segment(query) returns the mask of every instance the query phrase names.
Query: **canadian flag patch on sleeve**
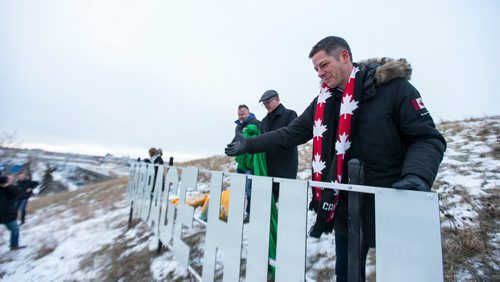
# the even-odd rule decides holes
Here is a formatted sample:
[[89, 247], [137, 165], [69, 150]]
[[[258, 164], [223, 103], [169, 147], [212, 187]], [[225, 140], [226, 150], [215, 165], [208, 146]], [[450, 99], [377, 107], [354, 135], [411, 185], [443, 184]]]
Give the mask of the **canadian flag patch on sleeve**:
[[416, 111], [420, 110], [425, 109], [425, 106], [421, 98], [417, 98], [412, 100], [412, 104]]

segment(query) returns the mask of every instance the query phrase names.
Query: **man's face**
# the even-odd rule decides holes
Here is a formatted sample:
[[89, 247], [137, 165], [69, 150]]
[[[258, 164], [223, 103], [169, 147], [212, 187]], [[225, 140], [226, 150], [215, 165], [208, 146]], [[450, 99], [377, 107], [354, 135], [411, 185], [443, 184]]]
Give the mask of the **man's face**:
[[18, 174], [17, 178], [19, 181], [23, 181], [27, 178], [26, 177], [24, 173], [19, 173], [21, 174]]
[[242, 122], [248, 118], [250, 114], [249, 110], [245, 108], [242, 108], [238, 110], [238, 118], [240, 122]]
[[312, 61], [314, 68], [317, 72], [319, 78], [331, 88], [335, 88], [339, 87], [344, 89], [349, 79], [350, 73], [352, 69], [352, 64], [349, 57], [347, 50], [343, 49], [340, 53], [339, 61], [334, 57], [329, 55], [329, 54], [322, 50], [318, 52], [312, 57]]
[[266, 109], [268, 112], [269, 113], [273, 111], [279, 106], [280, 102], [278, 97], [274, 97], [268, 100], [264, 101], [263, 100], [263, 104]]

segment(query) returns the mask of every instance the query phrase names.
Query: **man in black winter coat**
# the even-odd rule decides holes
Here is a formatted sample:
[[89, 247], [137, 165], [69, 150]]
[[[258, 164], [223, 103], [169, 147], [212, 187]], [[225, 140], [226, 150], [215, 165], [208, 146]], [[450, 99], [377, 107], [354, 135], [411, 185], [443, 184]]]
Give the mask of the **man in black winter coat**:
[[[446, 147], [446, 142], [438, 131], [418, 92], [409, 82], [412, 69], [405, 59], [396, 60], [386, 58], [358, 63], [353, 63], [351, 50], [347, 42], [342, 38], [331, 36], [320, 40], [312, 49], [309, 55], [315, 70], [322, 81], [320, 92], [301, 116], [294, 120], [289, 126], [249, 140], [239, 140], [226, 147], [226, 155], [260, 152], [274, 148], [295, 146], [304, 143], [313, 138], [313, 177], [325, 182], [333, 182], [347, 183], [347, 164], [350, 159], [360, 159], [364, 165], [364, 184], [369, 186], [390, 187], [410, 190], [429, 191], [435, 178]], [[347, 281], [347, 193], [341, 191], [339, 196], [329, 188], [321, 192], [315, 191], [311, 205], [317, 213], [317, 220], [311, 231], [310, 236], [318, 237], [335, 229], [336, 261], [335, 270], [338, 281]], [[363, 206], [361, 227], [363, 228], [363, 264], [369, 247], [375, 247], [374, 206], [373, 195], [362, 195]], [[322, 208], [330, 206], [322, 203], [337, 203], [336, 210], [332, 213]], [[319, 151], [315, 145], [319, 140], [321, 145]]]
[[[285, 147], [279, 147], [263, 150], [266, 154], [267, 170], [268, 176], [295, 179], [297, 175], [298, 167], [298, 152], [296, 146], [287, 146]], [[281, 104], [279, 94], [274, 90], [268, 90], [260, 98], [259, 102], [262, 102], [268, 113], [261, 122], [261, 133], [271, 132], [287, 126], [298, 116], [295, 111], [285, 108], [283, 104]], [[277, 202], [279, 199], [279, 190], [278, 183], [273, 183], [273, 194]]]
[[233, 142], [243, 133], [243, 129], [247, 126], [251, 124], [253, 124], [257, 126], [257, 128], [260, 128], [261, 124], [261, 122], [256, 118], [255, 114], [251, 113], [249, 109], [246, 105], [243, 104], [238, 106], [238, 118], [235, 122], [236, 125], [235, 130], [235, 136], [232, 141]]
[[[245, 128], [249, 125], [254, 125], [260, 128], [261, 122], [257, 119], [253, 113], [251, 113], [247, 105], [242, 104], [238, 106], [237, 115], [238, 113], [238, 118], [235, 122], [236, 125], [235, 130], [235, 136], [231, 142], [233, 142], [241, 137]], [[249, 218], [251, 202], [251, 180], [248, 179], [245, 186], [245, 194], [247, 201], [246, 208], [245, 210], [246, 214], [244, 220], [245, 222], [249, 222]], [[253, 175], [253, 170], [249, 169], [243, 169], [237, 166], [236, 171], [241, 174], [248, 174]]]
[[19, 246], [19, 227], [17, 223], [17, 212], [16, 203], [17, 199], [22, 193], [17, 187], [12, 185], [13, 180], [11, 176], [0, 176], [0, 224], [4, 224], [11, 232], [10, 243], [10, 250], [16, 250], [25, 246]]
[[21, 192], [21, 194], [17, 202], [17, 210], [20, 212], [21, 216], [21, 221], [20, 223], [21, 225], [25, 223], [26, 211], [28, 201], [30, 197], [31, 197], [33, 193], [33, 189], [37, 187], [40, 183], [36, 181], [33, 181], [27, 177], [25, 173], [22, 172], [18, 174], [17, 179], [16, 185]]
[[[163, 153], [161, 148], [157, 148], [151, 147], [148, 151], [150, 158], [147, 162], [156, 165], [163, 165], [164, 163], [163, 159], [162, 158]], [[152, 178], [153, 184], [152, 192], [154, 192], [157, 175], [158, 170], [158, 166], [155, 166], [154, 169], [154, 177]]]

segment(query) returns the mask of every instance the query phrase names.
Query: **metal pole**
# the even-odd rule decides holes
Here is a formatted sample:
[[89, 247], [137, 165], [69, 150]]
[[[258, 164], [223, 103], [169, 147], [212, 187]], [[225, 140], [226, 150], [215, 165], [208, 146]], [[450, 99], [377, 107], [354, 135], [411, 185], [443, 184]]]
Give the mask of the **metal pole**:
[[128, 228], [129, 229], [131, 228], [133, 215], [133, 202], [131, 202], [130, 212], [129, 213]]
[[[362, 256], [363, 236], [361, 226], [361, 194], [358, 192], [348, 192], [348, 281], [353, 282], [364, 281], [365, 273], [365, 262], [361, 260]], [[349, 184], [362, 184], [363, 172], [363, 164], [357, 159], [351, 159], [348, 163]]]

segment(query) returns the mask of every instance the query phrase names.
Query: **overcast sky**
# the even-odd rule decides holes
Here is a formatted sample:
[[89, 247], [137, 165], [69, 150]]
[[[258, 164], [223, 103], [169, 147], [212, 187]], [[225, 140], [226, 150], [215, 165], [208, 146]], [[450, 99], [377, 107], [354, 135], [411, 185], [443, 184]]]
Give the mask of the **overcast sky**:
[[243, 1], [238, 0], [210, 1], [54, 1], [0, 0], [0, 133], [14, 133], [23, 146], [100, 155], [108, 153], [133, 157], [146, 157], [149, 146], [161, 147], [167, 156], [173, 155], [177, 160], [223, 153], [224, 147], [233, 137], [238, 104], [247, 104], [260, 120], [267, 112], [258, 102], [260, 95], [268, 89], [277, 89], [284, 105], [300, 114], [318, 93], [318, 80], [308, 56], [311, 47], [321, 39], [332, 34], [343, 37], [350, 43], [355, 61], [373, 57], [405, 57], [413, 66], [412, 84], [416, 86], [435, 121], [500, 114], [498, 87], [500, 56], [500, 1], [491, 0], [443, 1], [288, 1], [283, 0]]

